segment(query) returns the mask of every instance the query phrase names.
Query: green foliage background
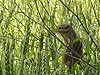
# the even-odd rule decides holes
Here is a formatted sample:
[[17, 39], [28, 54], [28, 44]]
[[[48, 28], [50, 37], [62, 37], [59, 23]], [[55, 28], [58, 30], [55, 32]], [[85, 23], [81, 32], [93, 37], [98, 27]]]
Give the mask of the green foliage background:
[[[73, 22], [73, 27], [78, 34], [79, 34], [82, 39], [83, 37], [83, 41], [84, 47], [83, 45], [84, 55], [83, 60], [81, 60], [81, 63], [84, 68], [84, 70], [78, 65], [74, 66], [75, 70], [74, 70], [73, 74], [78, 75], [88, 75], [86, 74], [93, 75], [91, 74], [99, 75], [100, 69], [100, 18], [100, 0], [62, 0], [62, 3], [61, 0], [0, 0], [0, 74], [3, 75], [62, 75], [69, 74], [68, 67], [64, 66], [61, 61], [61, 58], [64, 45], [60, 42], [63, 42], [62, 38], [54, 32], [57, 30], [55, 30], [56, 26], [60, 25], [61, 24]], [[58, 36], [60, 40], [57, 39]], [[75, 13], [73, 15], [72, 11], [73, 12]]]

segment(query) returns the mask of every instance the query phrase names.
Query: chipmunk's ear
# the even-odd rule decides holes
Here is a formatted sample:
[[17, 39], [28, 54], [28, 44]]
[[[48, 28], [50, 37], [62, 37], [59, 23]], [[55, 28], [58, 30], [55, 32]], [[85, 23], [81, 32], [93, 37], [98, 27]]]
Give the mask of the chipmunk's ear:
[[72, 24], [74, 23], [69, 23], [70, 26], [74, 25]]

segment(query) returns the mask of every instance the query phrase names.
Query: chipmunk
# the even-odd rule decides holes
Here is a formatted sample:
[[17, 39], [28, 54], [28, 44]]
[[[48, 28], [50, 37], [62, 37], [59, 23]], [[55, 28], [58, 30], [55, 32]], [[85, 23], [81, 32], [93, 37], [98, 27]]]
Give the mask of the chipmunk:
[[[82, 41], [81, 40], [77, 41], [73, 44], [74, 39], [79, 38], [80, 38], [72, 27], [73, 24], [72, 23], [68, 24], [64, 24], [60, 25], [57, 27], [59, 35], [60, 33], [62, 37], [63, 37], [65, 45], [66, 45], [70, 48], [76, 52], [82, 57], [83, 57], [82, 43]], [[65, 47], [65, 50], [62, 52], [67, 52], [69, 53], [62, 56], [62, 60], [63, 64], [67, 65], [69, 68], [69, 69], [71, 73], [71, 69], [74, 64], [74, 63], [78, 61], [78, 59], [75, 59], [78, 57], [75, 53], [71, 52], [68, 48]], [[67, 63], [68, 61], [69, 65]], [[76, 58], [74, 58], [75, 56]]]

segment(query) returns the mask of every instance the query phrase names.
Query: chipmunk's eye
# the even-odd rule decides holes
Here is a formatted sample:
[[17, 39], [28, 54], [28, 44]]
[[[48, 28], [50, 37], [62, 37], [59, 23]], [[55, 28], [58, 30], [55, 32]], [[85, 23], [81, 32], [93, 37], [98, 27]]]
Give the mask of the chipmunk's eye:
[[63, 29], [60, 27], [58, 27], [58, 29]]
[[68, 26], [66, 26], [66, 29], [68, 29]]

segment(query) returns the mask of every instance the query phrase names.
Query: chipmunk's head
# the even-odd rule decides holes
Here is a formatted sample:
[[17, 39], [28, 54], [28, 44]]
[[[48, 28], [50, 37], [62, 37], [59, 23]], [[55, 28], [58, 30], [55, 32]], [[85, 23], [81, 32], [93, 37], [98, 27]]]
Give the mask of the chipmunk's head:
[[72, 26], [74, 24], [71, 23], [69, 24], [63, 24], [59, 25], [56, 29], [57, 29], [57, 33], [60, 34], [65, 41], [64, 40], [65, 44], [67, 44], [66, 40], [69, 40], [69, 38], [71, 34]]
[[57, 33], [61, 35], [64, 39], [68, 39], [70, 35], [70, 32], [72, 28], [73, 23], [72, 25], [72, 23], [68, 24], [62, 24], [57, 27], [57, 31], [58, 29]]
[[66, 33], [70, 31], [72, 27], [73, 24], [71, 23], [69, 24], [62, 24], [57, 27], [58, 31], [58, 32], [62, 33]]

